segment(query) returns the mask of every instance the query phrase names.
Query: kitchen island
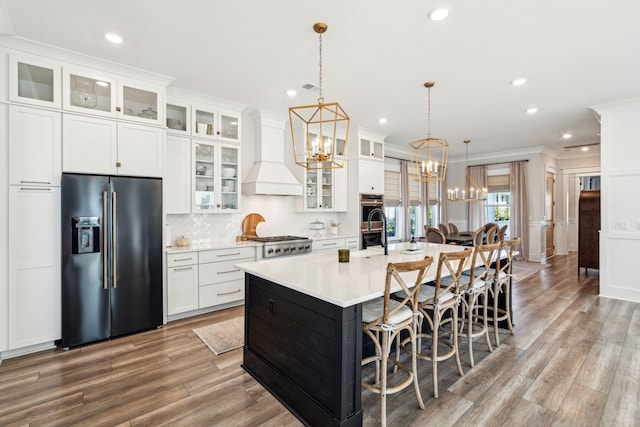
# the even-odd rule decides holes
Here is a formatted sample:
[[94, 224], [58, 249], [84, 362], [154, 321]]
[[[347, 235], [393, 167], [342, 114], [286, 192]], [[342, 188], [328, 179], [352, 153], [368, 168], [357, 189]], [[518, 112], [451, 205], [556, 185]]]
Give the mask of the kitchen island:
[[[270, 260], [237, 264], [245, 273], [245, 341], [243, 357], [243, 367], [300, 419], [308, 425], [339, 426], [362, 425], [361, 387], [362, 333], [362, 302], [383, 296], [387, 263], [418, 260], [427, 255], [438, 258], [441, 251], [459, 251], [460, 247], [420, 242], [420, 250], [407, 255], [408, 242], [389, 246], [389, 256], [384, 256], [380, 248], [351, 252], [349, 263], [338, 263], [338, 252], [316, 253]], [[427, 281], [435, 279], [436, 269], [434, 264], [427, 274]], [[413, 278], [410, 274], [404, 278], [408, 283]]]

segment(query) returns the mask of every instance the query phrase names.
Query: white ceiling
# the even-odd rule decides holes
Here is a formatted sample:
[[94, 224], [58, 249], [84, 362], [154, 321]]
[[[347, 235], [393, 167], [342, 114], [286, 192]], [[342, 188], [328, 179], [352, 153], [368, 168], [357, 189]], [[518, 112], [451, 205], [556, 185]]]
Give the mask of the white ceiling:
[[[389, 134], [387, 141], [406, 148], [406, 143], [427, 136], [427, 91], [422, 84], [428, 80], [437, 82], [431, 93], [432, 136], [448, 139], [452, 155], [464, 154], [463, 139], [471, 139], [470, 154], [476, 154], [543, 146], [561, 150], [563, 146], [598, 142], [599, 125], [588, 107], [640, 96], [640, 0], [450, 0], [446, 3], [424, 0], [323, 0], [108, 0], [2, 0], [5, 11], [0, 10], [0, 31], [101, 58], [175, 77], [175, 86], [286, 114], [289, 106], [316, 103], [318, 94], [301, 88], [306, 83], [318, 84], [318, 36], [311, 28], [315, 22], [326, 22], [330, 28], [323, 37], [324, 96], [327, 102], [339, 102], [356, 124]], [[428, 12], [441, 3], [452, 9], [448, 19], [438, 22], [428, 20]], [[117, 47], [105, 41], [103, 34], [108, 31], [118, 32], [126, 41]], [[509, 84], [515, 77], [527, 77], [527, 83], [519, 88]], [[298, 90], [297, 98], [289, 98], [284, 92], [292, 87]], [[540, 108], [535, 116], [524, 113], [531, 105]], [[571, 140], [563, 140], [560, 135], [567, 130], [575, 134]], [[377, 122], [382, 116], [389, 120], [384, 126]]]

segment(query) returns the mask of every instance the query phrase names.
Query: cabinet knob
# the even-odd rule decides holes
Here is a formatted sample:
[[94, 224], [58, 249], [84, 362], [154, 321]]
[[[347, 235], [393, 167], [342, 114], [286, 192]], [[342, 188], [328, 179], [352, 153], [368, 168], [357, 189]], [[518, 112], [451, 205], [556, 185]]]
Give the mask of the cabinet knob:
[[121, 162], [116, 162], [115, 166], [117, 167], [121, 167]]
[[219, 208], [222, 206], [219, 204], [216, 205], [218, 209]]
[[116, 108], [115, 108], [117, 112], [121, 112], [121, 107], [120, 106], [116, 106]]

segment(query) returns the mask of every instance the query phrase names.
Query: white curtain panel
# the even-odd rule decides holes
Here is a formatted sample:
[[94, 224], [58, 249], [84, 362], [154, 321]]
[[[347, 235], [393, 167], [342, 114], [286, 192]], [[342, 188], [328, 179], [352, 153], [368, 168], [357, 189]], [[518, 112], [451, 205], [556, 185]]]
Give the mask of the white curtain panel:
[[520, 254], [517, 259], [529, 259], [529, 235], [527, 191], [526, 178], [526, 162], [512, 162], [510, 165], [510, 193], [511, 197], [510, 220], [511, 234], [512, 238], [521, 237], [521, 243]]

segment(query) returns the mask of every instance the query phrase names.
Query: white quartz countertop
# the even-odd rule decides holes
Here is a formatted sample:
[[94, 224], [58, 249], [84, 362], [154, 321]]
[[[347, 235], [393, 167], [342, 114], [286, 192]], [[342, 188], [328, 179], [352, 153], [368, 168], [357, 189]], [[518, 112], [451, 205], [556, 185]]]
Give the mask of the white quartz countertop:
[[249, 247], [262, 246], [264, 243], [249, 241], [240, 241], [238, 242], [214, 242], [198, 244], [193, 244], [189, 246], [174, 246], [165, 248], [167, 254], [189, 252], [209, 250], [224, 249], [231, 249], [241, 247]]
[[[402, 253], [409, 249], [409, 242], [389, 244], [389, 255], [385, 256], [382, 248], [377, 247], [361, 251], [351, 251], [349, 263], [338, 263], [338, 250], [271, 259], [236, 264], [236, 267], [254, 275], [289, 288], [342, 307], [348, 307], [384, 295], [386, 267], [389, 262], [401, 262], [418, 260], [430, 255], [435, 259], [426, 276], [426, 281], [434, 280], [437, 269], [437, 260], [441, 251], [452, 252], [463, 250], [460, 246], [428, 243], [419, 243], [420, 252], [413, 254]], [[415, 280], [415, 275], [403, 277], [408, 284]], [[396, 290], [400, 290], [399, 285]]]

